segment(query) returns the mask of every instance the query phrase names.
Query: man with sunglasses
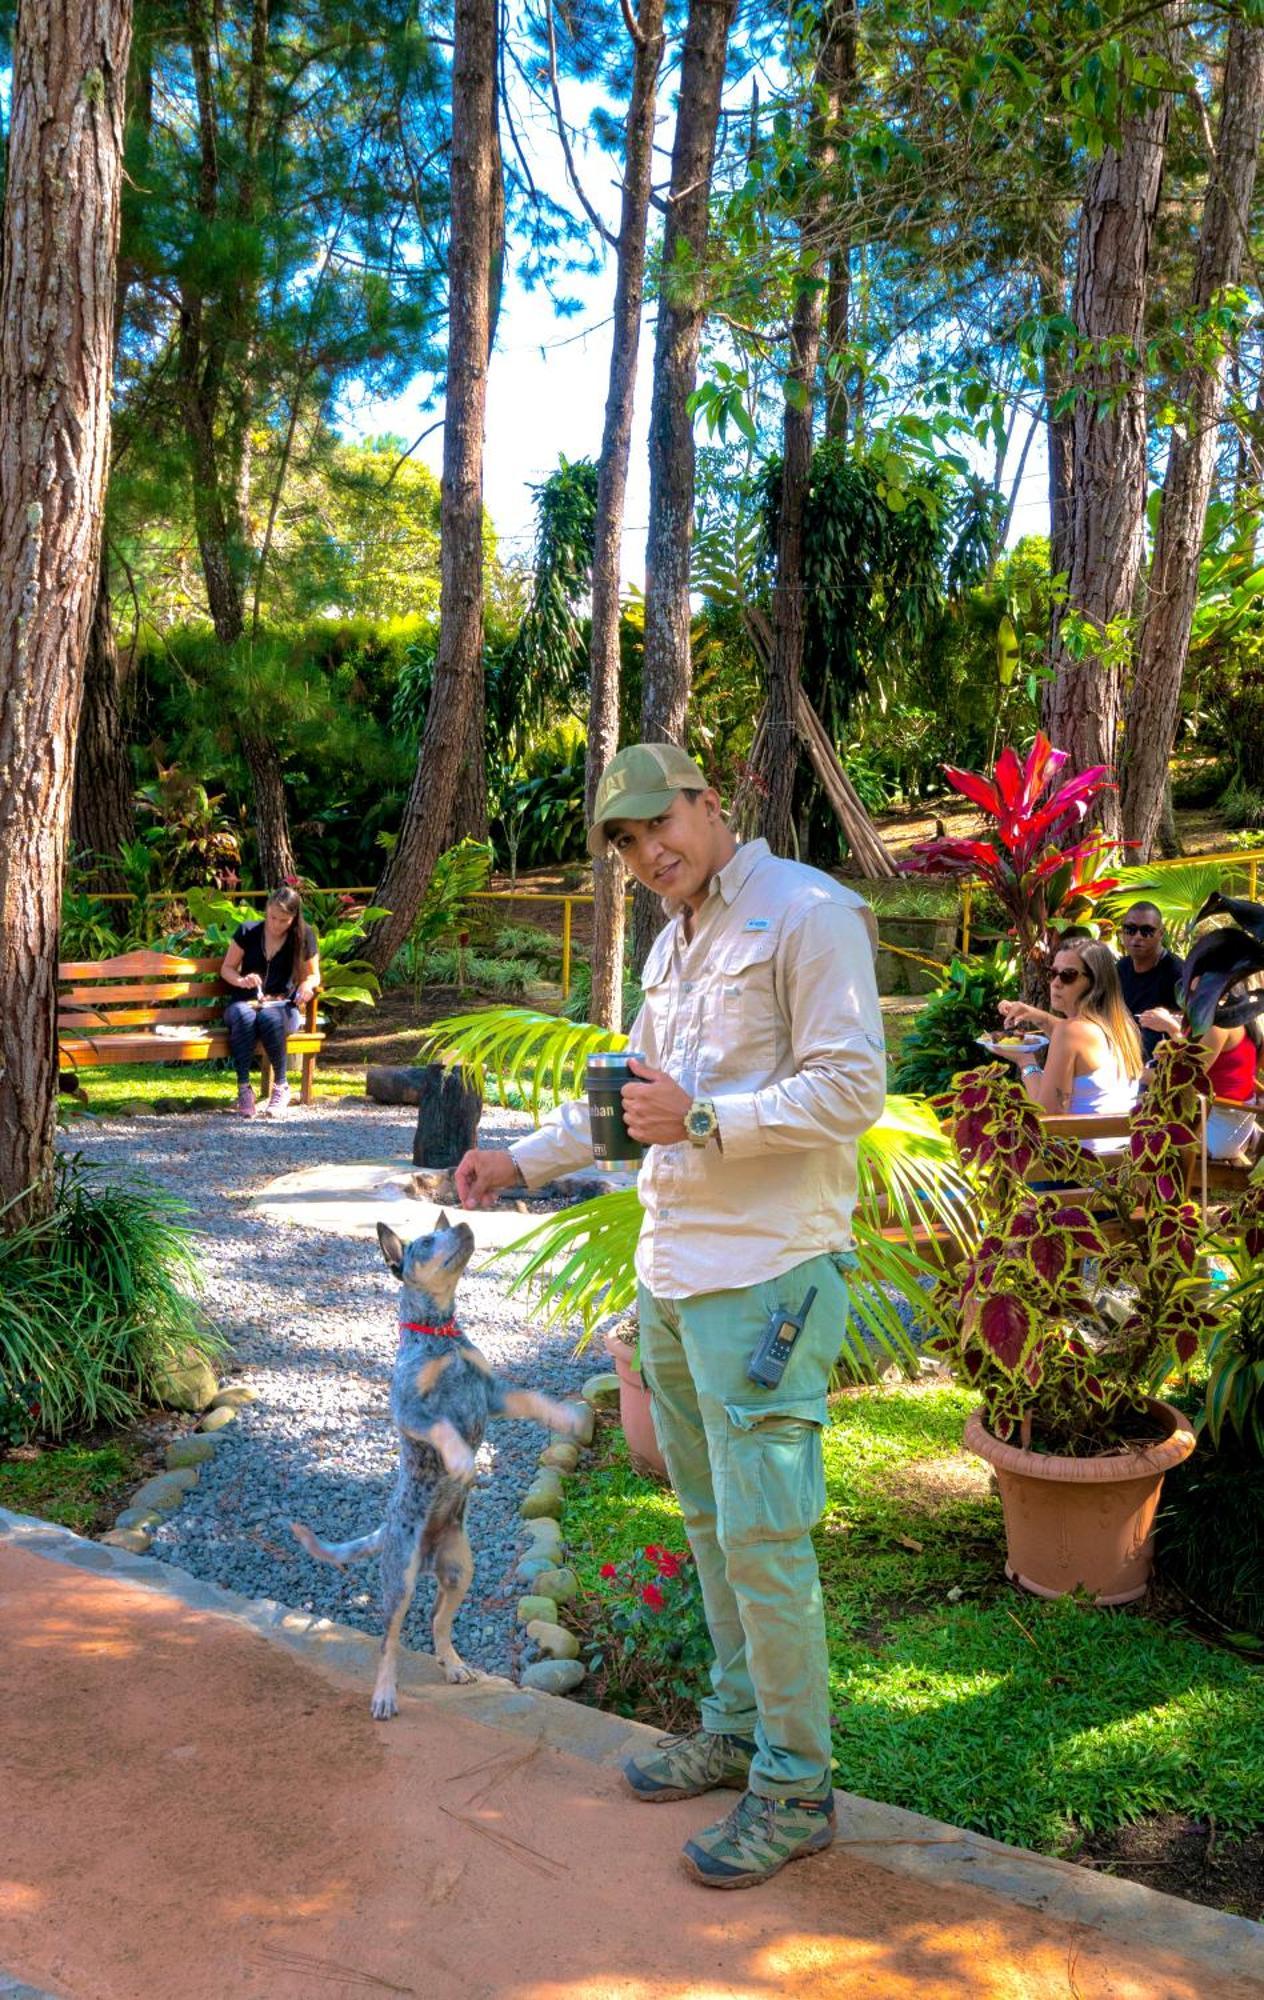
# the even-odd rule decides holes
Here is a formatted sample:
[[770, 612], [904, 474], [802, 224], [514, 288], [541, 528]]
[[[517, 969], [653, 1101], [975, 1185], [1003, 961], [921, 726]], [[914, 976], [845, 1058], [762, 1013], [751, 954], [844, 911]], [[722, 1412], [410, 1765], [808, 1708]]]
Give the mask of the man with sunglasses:
[[[1182, 959], [1165, 947], [1161, 915], [1155, 906], [1141, 901], [1127, 909], [1120, 926], [1121, 956], [1118, 962], [1124, 1001], [1135, 1020], [1155, 1006], [1180, 1012], [1180, 985], [1184, 968]], [[1148, 1063], [1164, 1034], [1152, 1028], [1140, 1027], [1145, 1058]]]

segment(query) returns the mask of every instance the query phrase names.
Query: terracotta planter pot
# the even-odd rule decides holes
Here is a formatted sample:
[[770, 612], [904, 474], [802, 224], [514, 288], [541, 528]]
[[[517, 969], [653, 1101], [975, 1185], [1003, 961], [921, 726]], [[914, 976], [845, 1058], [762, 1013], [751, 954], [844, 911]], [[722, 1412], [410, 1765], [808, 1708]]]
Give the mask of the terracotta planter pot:
[[637, 1468], [661, 1479], [667, 1479], [667, 1468], [653, 1428], [650, 1393], [639, 1371], [633, 1366], [632, 1351], [617, 1335], [608, 1334], [605, 1341], [606, 1349], [620, 1384], [620, 1420], [631, 1457]]
[[1156, 1399], [1148, 1405], [1169, 1435], [1158, 1445], [1097, 1458], [1075, 1459], [1041, 1454], [998, 1442], [985, 1428], [979, 1411], [967, 1420], [964, 1443], [994, 1468], [1000, 1488], [1007, 1538], [1006, 1575], [1034, 1594], [1053, 1599], [1083, 1588], [1102, 1606], [1120, 1605], [1140, 1598], [1148, 1587], [1153, 1561], [1153, 1525], [1164, 1473], [1193, 1453], [1196, 1440], [1181, 1412]]

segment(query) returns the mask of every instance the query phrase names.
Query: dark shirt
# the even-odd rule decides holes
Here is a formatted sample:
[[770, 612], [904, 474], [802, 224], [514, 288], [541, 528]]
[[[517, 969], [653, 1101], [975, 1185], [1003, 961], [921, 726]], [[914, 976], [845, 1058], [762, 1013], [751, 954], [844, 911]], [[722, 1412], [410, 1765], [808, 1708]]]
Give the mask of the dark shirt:
[[255, 923], [239, 925], [231, 941], [241, 949], [243, 974], [258, 973], [264, 980], [264, 993], [276, 995], [288, 995], [300, 982], [301, 968], [318, 955], [317, 937], [309, 924], [303, 923], [302, 955], [299, 968], [294, 965], [295, 933], [292, 925], [278, 953], [269, 959], [264, 944], [265, 922], [261, 920]]
[[[1134, 1018], [1150, 1008], [1161, 1007], [1179, 1012], [1179, 987], [1184, 968], [1184, 961], [1166, 948], [1154, 965], [1144, 972], [1137, 973], [1130, 958], [1122, 956], [1117, 962], [1125, 1003]], [[1160, 1031], [1142, 1027], [1141, 1035], [1145, 1060], [1149, 1061], [1160, 1041], [1166, 1038]]]

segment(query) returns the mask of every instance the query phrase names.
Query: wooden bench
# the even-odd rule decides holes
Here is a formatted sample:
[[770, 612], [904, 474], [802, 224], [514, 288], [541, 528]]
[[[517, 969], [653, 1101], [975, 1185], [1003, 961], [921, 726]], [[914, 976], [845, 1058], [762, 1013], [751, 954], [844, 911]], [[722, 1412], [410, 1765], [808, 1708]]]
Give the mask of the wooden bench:
[[[62, 1071], [127, 1063], [191, 1063], [229, 1055], [229, 1041], [222, 1014], [230, 991], [220, 977], [221, 958], [182, 957], [142, 950], [99, 961], [60, 963], [57, 1022], [59, 1067]], [[287, 1055], [302, 1057], [301, 1102], [310, 1104], [316, 1059], [325, 1037], [316, 1027], [316, 997], [305, 1004], [303, 1028], [288, 1038]], [[261, 1089], [266, 1094], [271, 1087], [271, 1065], [260, 1047]], [[154, 1033], [159, 1025], [186, 1030], [179, 1038]]]

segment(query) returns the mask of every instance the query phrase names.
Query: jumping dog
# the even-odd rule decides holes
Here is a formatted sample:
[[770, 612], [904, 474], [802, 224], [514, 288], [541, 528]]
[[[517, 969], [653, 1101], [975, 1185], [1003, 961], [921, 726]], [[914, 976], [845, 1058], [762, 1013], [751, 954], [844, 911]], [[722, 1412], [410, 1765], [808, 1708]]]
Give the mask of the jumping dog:
[[326, 1546], [304, 1524], [290, 1523], [293, 1534], [310, 1555], [340, 1567], [373, 1554], [379, 1555], [385, 1632], [371, 1706], [374, 1719], [385, 1720], [397, 1714], [396, 1686], [400, 1633], [422, 1567], [432, 1567], [439, 1587], [432, 1622], [434, 1652], [450, 1683], [471, 1682], [478, 1677], [459, 1657], [452, 1642], [452, 1625], [472, 1578], [473, 1562], [463, 1522], [478, 1449], [490, 1416], [529, 1418], [563, 1434], [574, 1434], [583, 1423], [580, 1413], [533, 1391], [510, 1389], [497, 1379], [489, 1362], [458, 1327], [452, 1313], [456, 1288], [475, 1248], [472, 1230], [440, 1213], [434, 1231], [405, 1244], [381, 1222], [377, 1234], [388, 1267], [401, 1282], [398, 1352], [392, 1379], [390, 1409], [399, 1439], [399, 1468], [384, 1520], [372, 1533], [348, 1542]]

